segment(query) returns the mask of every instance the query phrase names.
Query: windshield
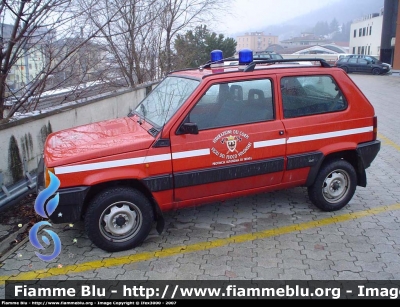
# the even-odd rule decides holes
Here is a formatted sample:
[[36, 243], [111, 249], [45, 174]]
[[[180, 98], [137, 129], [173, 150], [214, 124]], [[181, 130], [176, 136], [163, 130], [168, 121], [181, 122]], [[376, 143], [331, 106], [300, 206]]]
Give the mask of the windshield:
[[176, 77], [167, 77], [160, 83], [155, 88], [136, 108], [135, 112], [145, 120], [150, 122], [154, 125], [160, 127], [164, 125], [181, 106], [199, 84], [198, 80]]

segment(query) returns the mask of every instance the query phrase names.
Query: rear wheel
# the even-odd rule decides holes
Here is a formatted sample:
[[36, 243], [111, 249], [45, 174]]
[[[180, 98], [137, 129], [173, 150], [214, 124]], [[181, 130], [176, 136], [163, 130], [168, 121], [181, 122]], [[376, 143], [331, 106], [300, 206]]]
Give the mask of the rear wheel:
[[379, 75], [380, 73], [380, 69], [379, 68], [375, 68], [372, 70], [372, 74], [375, 75]]
[[85, 229], [88, 236], [95, 245], [106, 251], [113, 252], [127, 250], [136, 247], [145, 240], [152, 228], [154, 219], [154, 215], [152, 206], [148, 199], [141, 193], [134, 189], [127, 187], [114, 187], [106, 190], [98, 194], [91, 202], [85, 216]]
[[349, 72], [348, 67], [344, 66], [343, 66], [339, 68], [343, 69], [347, 74]]
[[347, 205], [355, 193], [357, 182], [357, 175], [353, 166], [348, 162], [344, 160], [334, 160], [322, 166], [313, 185], [308, 188], [308, 194], [310, 199], [315, 206], [324, 211], [335, 211], [340, 209]]

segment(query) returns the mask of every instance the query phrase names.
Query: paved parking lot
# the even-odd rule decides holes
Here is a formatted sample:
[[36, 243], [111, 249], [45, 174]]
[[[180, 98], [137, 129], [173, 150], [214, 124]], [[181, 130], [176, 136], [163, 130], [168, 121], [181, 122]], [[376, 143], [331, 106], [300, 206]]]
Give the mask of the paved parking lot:
[[66, 225], [52, 225], [62, 241], [62, 251], [59, 257], [50, 262], [43, 262], [35, 254], [36, 249], [28, 242], [7, 258], [0, 268], [0, 297], [4, 297], [4, 281], [8, 279], [30, 280], [34, 279], [63, 280], [89, 279], [94, 280], [394, 280], [400, 280], [400, 76], [381, 76], [350, 74], [351, 77], [375, 106], [378, 117], [379, 138], [382, 142], [381, 150], [372, 165], [367, 171], [368, 184], [367, 188], [358, 187], [355, 195], [349, 205], [337, 212], [322, 212], [315, 208], [308, 199], [306, 189], [300, 188], [263, 194], [166, 213], [166, 230], [159, 236], [155, 229], [143, 245], [133, 250], [115, 253], [107, 253], [92, 245], [86, 235], [82, 224]]

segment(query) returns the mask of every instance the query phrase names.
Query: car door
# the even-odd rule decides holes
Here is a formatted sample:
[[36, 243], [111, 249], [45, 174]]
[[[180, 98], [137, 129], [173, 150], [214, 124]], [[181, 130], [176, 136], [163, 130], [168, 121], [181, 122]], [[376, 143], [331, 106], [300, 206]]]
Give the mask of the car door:
[[348, 71], [351, 72], [358, 72], [359, 70], [357, 59], [358, 58], [349, 58], [348, 61]]
[[[282, 179], [284, 166], [285, 140], [283, 136], [283, 126], [281, 121], [276, 119], [276, 110], [273, 87], [274, 83], [271, 78], [265, 78], [247, 81], [227, 82], [217, 82], [209, 84], [201, 97], [191, 108], [182, 121], [170, 135], [173, 165], [174, 197], [179, 207], [191, 201], [229, 195], [255, 189], [259, 189], [280, 184]], [[195, 123], [198, 128], [198, 134], [184, 133], [182, 127], [186, 125], [193, 126]]]
[[358, 72], [367, 73], [371, 73], [372, 69], [372, 64], [370, 62], [363, 58], [359, 58], [358, 61]]
[[281, 88], [281, 96], [283, 112], [283, 121], [285, 128], [287, 140], [287, 165], [282, 183], [295, 186], [306, 184], [309, 174], [313, 169], [316, 170], [323, 157], [321, 149], [332, 144], [332, 138], [339, 139], [336, 137], [346, 137], [346, 133], [354, 124], [350, 121], [346, 121], [346, 113], [342, 112], [347, 109], [347, 103], [338, 85], [331, 75], [285, 75], [280, 78]]

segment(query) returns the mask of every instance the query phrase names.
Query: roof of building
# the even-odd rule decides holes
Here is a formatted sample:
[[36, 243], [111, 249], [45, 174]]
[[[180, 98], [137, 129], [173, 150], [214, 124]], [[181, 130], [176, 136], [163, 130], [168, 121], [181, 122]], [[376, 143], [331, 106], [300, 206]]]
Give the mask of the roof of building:
[[347, 53], [347, 51], [335, 44], [325, 44], [319, 45], [319, 44], [303, 46], [295, 46], [286, 48], [280, 45], [276, 44], [272, 45], [271, 45], [265, 50], [268, 51], [274, 51], [278, 53], [285, 54], [323, 54], [330, 53], [334, 54], [339, 53]]

